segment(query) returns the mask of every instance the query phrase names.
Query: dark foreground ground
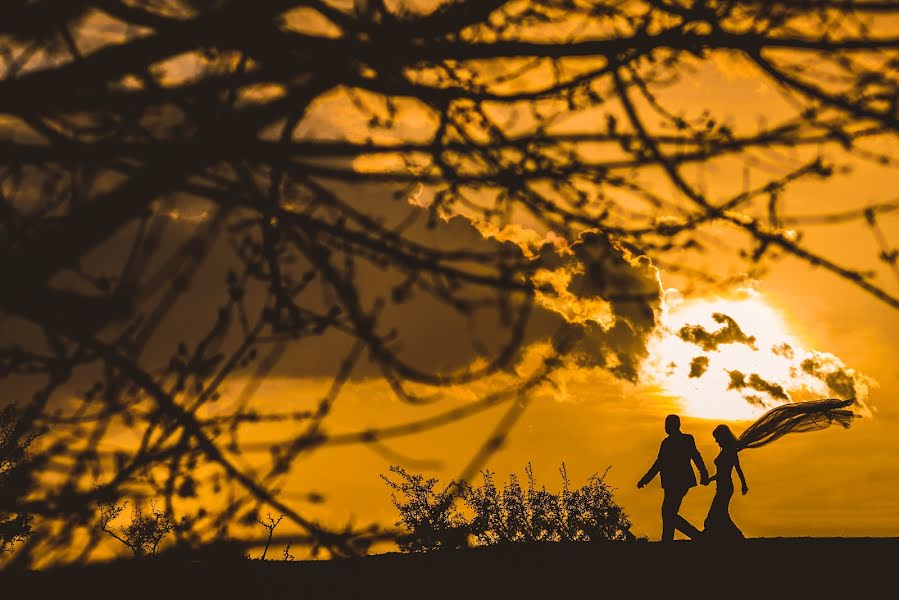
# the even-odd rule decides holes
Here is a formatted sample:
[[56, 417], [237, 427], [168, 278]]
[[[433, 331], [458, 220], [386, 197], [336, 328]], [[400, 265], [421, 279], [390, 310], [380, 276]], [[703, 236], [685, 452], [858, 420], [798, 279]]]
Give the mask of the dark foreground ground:
[[645, 542], [602, 544], [554, 544], [491, 548], [417, 555], [386, 554], [347, 560], [286, 562], [212, 559], [185, 561], [153, 560], [121, 562], [30, 572], [0, 572], [0, 589], [7, 598], [120, 598], [151, 597], [163, 600], [179, 597], [206, 598], [386, 598], [409, 597], [510, 598], [519, 597], [640, 598], [669, 595], [678, 598], [834, 598], [899, 597], [899, 538], [782, 538], [750, 540], [735, 546], [711, 546], [688, 542], [665, 544]]

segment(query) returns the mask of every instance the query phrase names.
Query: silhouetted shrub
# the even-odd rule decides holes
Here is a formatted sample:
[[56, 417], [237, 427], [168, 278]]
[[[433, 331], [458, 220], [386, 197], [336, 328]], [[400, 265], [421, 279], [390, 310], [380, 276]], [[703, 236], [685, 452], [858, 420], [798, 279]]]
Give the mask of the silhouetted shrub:
[[396, 524], [406, 528], [409, 534], [396, 540], [400, 549], [407, 552], [419, 552], [447, 548], [456, 548], [467, 545], [468, 534], [466, 520], [457, 509], [453, 481], [439, 492], [434, 489], [438, 482], [436, 478], [426, 478], [422, 475], [409, 473], [400, 467], [392, 465], [390, 472], [400, 477], [400, 482], [395, 482], [384, 475], [380, 475], [390, 488], [402, 494], [403, 499], [398, 499], [396, 493], [391, 494], [392, 502], [399, 512], [401, 518]]
[[532, 465], [526, 466], [527, 488], [523, 488], [517, 476], [513, 473], [500, 491], [490, 470], [482, 471], [483, 483], [478, 486], [452, 481], [439, 492], [434, 491], [439, 480], [409, 473], [397, 466], [389, 469], [403, 480], [397, 483], [382, 475], [390, 487], [404, 496], [400, 499], [392, 493], [392, 501], [401, 514], [397, 523], [409, 532], [398, 541], [403, 551], [423, 551], [472, 545], [487, 545], [528, 542], [589, 541], [632, 540], [631, 523], [623, 509], [614, 501], [613, 490], [605, 481], [605, 473], [592, 475], [582, 487], [572, 491], [564, 463], [560, 468], [562, 487], [561, 493], [553, 493], [536, 483]]
[[137, 504], [133, 505], [131, 521], [127, 524], [114, 528], [110, 525], [125, 509], [127, 503], [104, 502], [100, 504], [100, 516], [97, 524], [98, 528], [123, 544], [131, 550], [135, 558], [157, 555], [161, 541], [176, 528], [176, 524], [168, 513], [157, 510], [155, 505], [151, 502], [149, 511], [145, 511]]
[[24, 435], [20, 430], [19, 424], [14, 405], [8, 405], [0, 409], [0, 553], [11, 552], [16, 543], [26, 540], [31, 534], [33, 517], [21, 509], [20, 503], [31, 487], [33, 480], [33, 470], [27, 451], [35, 435]]

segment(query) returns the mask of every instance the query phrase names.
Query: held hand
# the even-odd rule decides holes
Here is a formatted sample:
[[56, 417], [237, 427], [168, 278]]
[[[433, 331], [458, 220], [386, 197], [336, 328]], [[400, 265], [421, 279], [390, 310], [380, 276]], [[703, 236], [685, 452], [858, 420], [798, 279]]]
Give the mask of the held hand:
[[637, 484], [637, 488], [641, 490], [644, 486], [645, 488], [646, 482], [645, 481], [641, 479]]
[[708, 486], [711, 480], [710, 479], [707, 475], [702, 477], [700, 483], [704, 486]]

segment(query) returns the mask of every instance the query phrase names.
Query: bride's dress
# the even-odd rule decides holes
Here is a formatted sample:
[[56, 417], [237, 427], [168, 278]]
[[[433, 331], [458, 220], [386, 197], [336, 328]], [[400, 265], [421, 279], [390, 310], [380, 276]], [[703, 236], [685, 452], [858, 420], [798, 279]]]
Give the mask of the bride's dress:
[[732, 479], [732, 473], [736, 460], [736, 452], [732, 450], [722, 450], [715, 460], [717, 474], [716, 479], [716, 491], [704, 527], [703, 537], [715, 539], [744, 539], [744, 535], [729, 516], [729, 504], [734, 492], [734, 487]]

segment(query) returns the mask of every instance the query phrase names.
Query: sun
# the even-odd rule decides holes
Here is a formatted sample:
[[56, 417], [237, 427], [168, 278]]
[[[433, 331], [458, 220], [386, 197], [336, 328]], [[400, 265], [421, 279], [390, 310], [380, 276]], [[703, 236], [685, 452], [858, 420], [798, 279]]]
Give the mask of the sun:
[[[649, 381], [681, 402], [685, 414], [695, 417], [733, 421], [754, 419], [773, 406], [792, 401], [797, 394], [813, 396], [828, 392], [820, 379], [812, 377], [797, 367], [797, 357], [806, 354], [799, 341], [790, 331], [783, 317], [756, 292], [748, 293], [741, 299], [703, 299], [686, 301], [669, 308], [664, 315], [661, 332], [650, 341], [645, 370]], [[730, 327], [729, 336], [720, 335], [703, 347], [703, 339], [685, 339], [683, 327], [697, 329], [701, 332], [721, 332]], [[716, 342], [726, 337], [724, 344]]]

